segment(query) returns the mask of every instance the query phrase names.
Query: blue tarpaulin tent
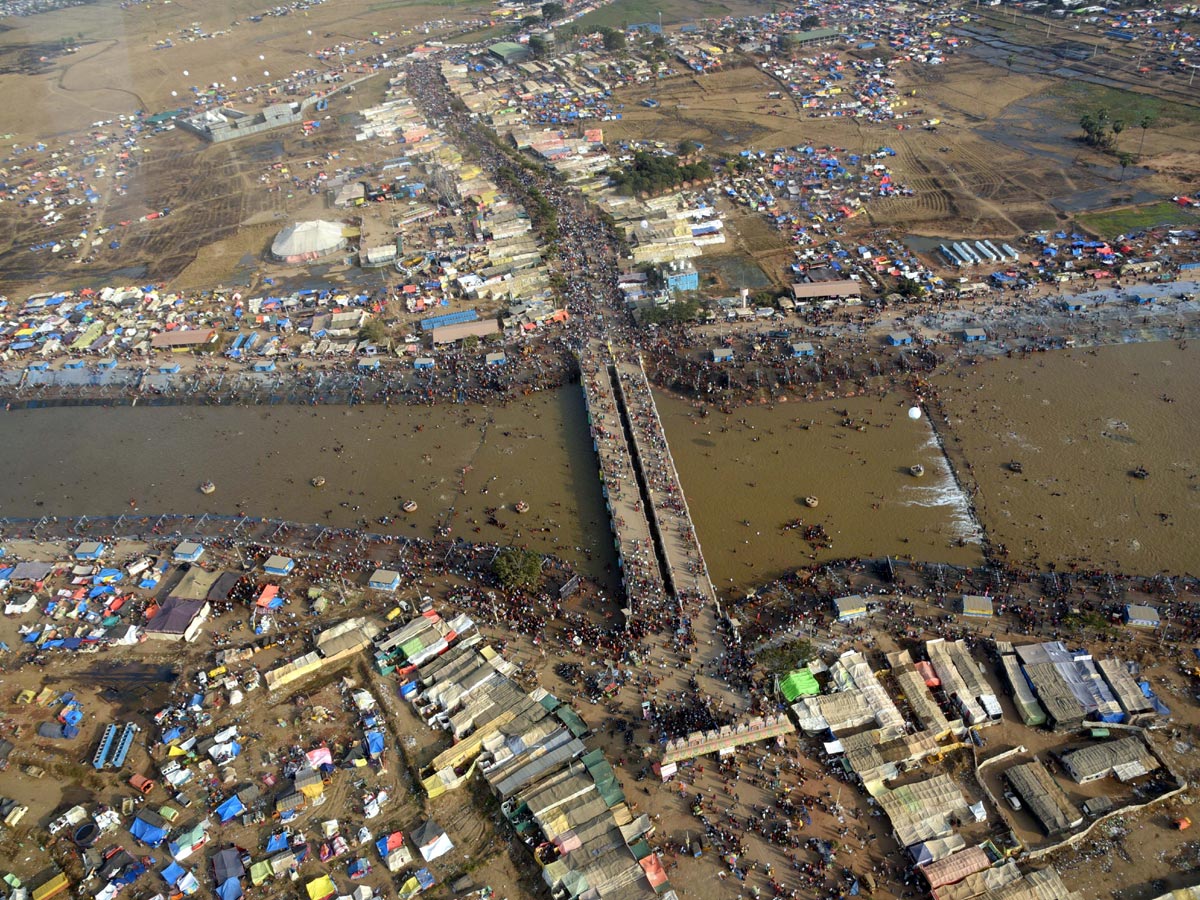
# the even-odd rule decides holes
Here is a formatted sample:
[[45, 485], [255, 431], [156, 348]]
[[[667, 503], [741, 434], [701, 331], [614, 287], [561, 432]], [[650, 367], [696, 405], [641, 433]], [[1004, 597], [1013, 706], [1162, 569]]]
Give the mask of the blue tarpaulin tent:
[[234, 795], [222, 803], [216, 808], [216, 812], [219, 816], [222, 823], [225, 823], [245, 812], [246, 807], [238, 797]]
[[239, 900], [243, 895], [243, 891], [239, 879], [235, 878], [229, 878], [217, 887], [216, 893], [220, 900]]
[[279, 852], [288, 848], [289, 836], [288, 832], [281, 832], [270, 835], [265, 852], [269, 854]]
[[162, 843], [167, 834], [167, 829], [147, 822], [139, 816], [135, 818], [129, 829], [131, 835], [137, 840], [150, 847], [157, 847]]
[[368, 753], [374, 757], [382, 753], [385, 745], [383, 732], [377, 731], [370, 731], [366, 733], [366, 741]]
[[184, 875], [186, 871], [181, 865], [173, 861], [160, 873], [162, 878], [171, 886], [175, 886]]

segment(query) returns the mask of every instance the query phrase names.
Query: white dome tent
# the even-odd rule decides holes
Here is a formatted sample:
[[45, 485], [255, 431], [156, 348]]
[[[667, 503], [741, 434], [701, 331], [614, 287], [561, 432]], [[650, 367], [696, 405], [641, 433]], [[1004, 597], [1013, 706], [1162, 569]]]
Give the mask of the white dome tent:
[[320, 220], [295, 223], [281, 230], [276, 236], [271, 247], [271, 256], [278, 260], [291, 264], [315, 261], [335, 254], [345, 249], [347, 245], [347, 241], [343, 234], [343, 228], [339, 223]]

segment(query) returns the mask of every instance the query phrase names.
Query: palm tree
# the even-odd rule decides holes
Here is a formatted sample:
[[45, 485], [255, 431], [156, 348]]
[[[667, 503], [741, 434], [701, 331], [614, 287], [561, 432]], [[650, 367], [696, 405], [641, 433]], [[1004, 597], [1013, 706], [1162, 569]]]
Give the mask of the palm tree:
[[1125, 124], [1123, 120], [1118, 119], [1113, 121], [1111, 125], [1111, 129], [1114, 137], [1114, 145], [1116, 140], [1125, 128]]
[[1142, 150], [1147, 131], [1152, 123], [1152, 117], [1147, 115], [1142, 118], [1139, 124], [1142, 131], [1142, 136], [1139, 144], [1138, 159], [1140, 161], [1142, 154]]
[[1123, 183], [1127, 167], [1135, 160], [1132, 154], [1125, 152], [1118, 153], [1118, 160], [1121, 167], [1121, 176], [1120, 183]]

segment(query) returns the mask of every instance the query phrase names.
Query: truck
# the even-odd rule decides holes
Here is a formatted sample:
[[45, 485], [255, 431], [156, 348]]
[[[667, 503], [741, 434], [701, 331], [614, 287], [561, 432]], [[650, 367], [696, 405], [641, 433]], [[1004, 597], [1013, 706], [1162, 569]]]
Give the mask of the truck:
[[51, 822], [48, 828], [50, 834], [55, 835], [68, 828], [81, 823], [87, 818], [87, 813], [84, 807], [80, 805], [75, 805], [60, 815]]

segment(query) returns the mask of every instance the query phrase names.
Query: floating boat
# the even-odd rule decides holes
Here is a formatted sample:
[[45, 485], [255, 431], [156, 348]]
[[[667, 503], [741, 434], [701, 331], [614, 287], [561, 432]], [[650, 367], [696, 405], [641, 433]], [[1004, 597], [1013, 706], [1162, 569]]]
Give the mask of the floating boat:
[[316, 488], [322, 487], [326, 483], [326, 479], [322, 476], [314, 476], [310, 481], [311, 485]]
[[926, 473], [922, 464], [915, 464], [909, 467], [910, 473], [915, 477], [921, 477]]
[[514, 509], [519, 513], [527, 513], [530, 507], [528, 503], [522, 500], [514, 504]]
[[216, 489], [215, 484], [211, 481], [205, 481], [199, 486], [199, 490], [205, 495], [212, 494]]
[[1148, 478], [1149, 474], [1148, 470], [1142, 466], [1138, 466], [1130, 472], [1131, 477], [1142, 479]]
[[1008, 468], [1012, 473], [1021, 474], [1023, 471], [1023, 465], [1020, 461], [1013, 460], [1008, 463]]
[[404, 502], [402, 506], [403, 512], [410, 513], [417, 511], [418, 505], [415, 501], [410, 499]]
[[818, 506], [819, 502], [818, 498], [814, 496], [806, 496], [803, 501], [806, 506], [810, 508], [814, 508]]

